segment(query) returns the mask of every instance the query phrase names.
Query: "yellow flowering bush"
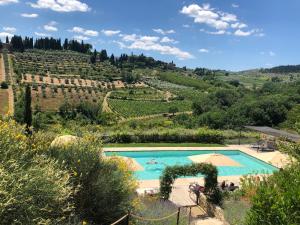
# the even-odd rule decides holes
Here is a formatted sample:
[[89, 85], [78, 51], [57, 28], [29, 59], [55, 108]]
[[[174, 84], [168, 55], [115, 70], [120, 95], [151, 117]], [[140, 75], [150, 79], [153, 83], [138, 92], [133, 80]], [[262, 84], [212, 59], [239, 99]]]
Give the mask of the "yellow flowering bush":
[[0, 213], [0, 224], [66, 224], [72, 217], [75, 218], [74, 209], [74, 204], [72, 198], [75, 189], [70, 185], [70, 175], [66, 170], [62, 170], [57, 162], [40, 153], [44, 153], [48, 150], [43, 144], [39, 145], [39, 141], [41, 141], [41, 136], [25, 137], [24, 127], [11, 120], [6, 121], [0, 120]]
[[135, 204], [134, 197], [134, 191], [136, 187], [136, 182], [132, 173], [128, 170], [127, 166], [123, 161], [107, 160], [103, 159], [101, 148], [101, 136], [86, 134], [81, 138], [77, 138], [74, 142], [67, 145], [53, 146], [49, 152], [50, 156], [56, 159], [63, 169], [67, 169], [71, 175], [71, 181], [73, 186], [79, 188], [74, 197], [76, 214], [80, 216], [80, 219], [88, 223], [105, 224], [110, 224], [128, 212], [128, 210], [133, 208]]

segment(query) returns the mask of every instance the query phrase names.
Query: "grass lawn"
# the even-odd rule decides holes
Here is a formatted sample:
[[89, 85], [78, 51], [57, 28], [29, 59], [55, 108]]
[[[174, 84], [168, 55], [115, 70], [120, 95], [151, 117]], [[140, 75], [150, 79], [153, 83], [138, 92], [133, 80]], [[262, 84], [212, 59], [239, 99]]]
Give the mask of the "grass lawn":
[[216, 144], [212, 144], [196, 143], [113, 143], [111, 144], [104, 144], [104, 147], [221, 147], [225, 145]]

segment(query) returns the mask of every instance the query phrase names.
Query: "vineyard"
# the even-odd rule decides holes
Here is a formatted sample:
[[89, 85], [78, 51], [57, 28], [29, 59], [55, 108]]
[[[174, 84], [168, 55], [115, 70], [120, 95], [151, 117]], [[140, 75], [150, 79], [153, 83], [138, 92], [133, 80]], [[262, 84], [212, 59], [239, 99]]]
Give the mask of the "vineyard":
[[133, 88], [122, 90], [113, 91], [110, 96], [110, 98], [115, 99], [128, 100], [153, 101], [161, 100], [162, 102], [165, 98], [165, 96], [164, 92], [156, 90], [156, 89], [147, 87], [149, 88]]
[[109, 104], [113, 111], [117, 112], [120, 115], [126, 118], [146, 116], [156, 114], [168, 113], [170, 108], [173, 107], [177, 107], [178, 111], [181, 112], [187, 111], [191, 111], [191, 106], [192, 102], [188, 101], [174, 101], [170, 102], [158, 101], [135, 101], [127, 100], [113, 99], [109, 99]]
[[162, 72], [164, 73], [160, 73], [159, 76], [160, 80], [167, 81], [171, 83], [172, 83], [189, 87], [193, 87], [200, 90], [205, 90], [211, 87], [213, 85], [211, 85], [207, 82], [199, 79], [187, 76], [184, 76], [180, 74], [173, 72]]

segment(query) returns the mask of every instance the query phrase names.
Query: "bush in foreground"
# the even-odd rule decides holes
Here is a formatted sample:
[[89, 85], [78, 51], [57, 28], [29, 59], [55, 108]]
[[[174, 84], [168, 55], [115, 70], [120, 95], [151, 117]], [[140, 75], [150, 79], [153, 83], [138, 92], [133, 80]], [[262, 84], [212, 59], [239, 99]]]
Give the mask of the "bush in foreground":
[[0, 218], [1, 224], [77, 224], [81, 221], [86, 221], [92, 224], [110, 224], [134, 207], [133, 194], [135, 187], [135, 181], [126, 164], [122, 161], [103, 159], [101, 152], [101, 144], [96, 136], [85, 135], [73, 144], [53, 147], [49, 148], [52, 139], [50, 133], [34, 133], [28, 138], [25, 134], [25, 128], [12, 121], [0, 121]]
[[24, 128], [12, 121], [5, 122], [0, 120], [0, 214], [0, 221], [4, 224], [65, 224], [74, 218], [74, 205], [72, 202], [73, 187], [69, 185], [70, 179], [69, 174], [65, 171], [60, 169], [58, 164], [54, 160], [45, 158], [37, 153], [38, 149], [33, 140], [26, 137]]
[[50, 156], [57, 159], [62, 169], [68, 170], [71, 175], [71, 182], [74, 187], [78, 187], [78, 190], [74, 196], [76, 212], [82, 219], [99, 224], [104, 224], [111, 223], [128, 212], [128, 210], [133, 208], [133, 196], [136, 184], [131, 172], [129, 172], [127, 166], [123, 161], [117, 160], [111, 160], [103, 158], [101, 154], [101, 141], [100, 137], [87, 135], [79, 139], [72, 144], [66, 146], [54, 147], [50, 150]]
[[260, 183], [255, 194], [252, 199], [252, 206], [246, 220], [246, 225], [263, 224], [270, 224], [293, 225], [300, 224], [300, 185], [299, 187], [300, 179], [300, 165], [299, 161], [300, 157], [300, 144], [285, 144], [281, 148], [294, 157], [294, 162], [286, 168], [275, 173], [272, 176]]

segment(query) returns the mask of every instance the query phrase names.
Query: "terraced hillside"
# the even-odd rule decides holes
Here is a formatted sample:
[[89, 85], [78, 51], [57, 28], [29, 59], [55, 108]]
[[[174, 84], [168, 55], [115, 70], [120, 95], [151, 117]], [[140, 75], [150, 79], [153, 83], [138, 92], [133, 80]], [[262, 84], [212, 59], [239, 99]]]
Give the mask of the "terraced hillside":
[[46, 75], [55, 76], [59, 76], [63, 75], [71, 77], [78, 77], [84, 79], [89, 79], [93, 80], [106, 81], [112, 78], [120, 78], [120, 71], [115, 66], [111, 65], [108, 61], [102, 62], [97, 62], [94, 64], [90, 64], [90, 55], [76, 52], [68, 51], [54, 51], [32, 50], [28, 50], [22, 53], [20, 52], [15, 52], [14, 56], [14, 70], [17, 75], [26, 74], [46, 76]]

